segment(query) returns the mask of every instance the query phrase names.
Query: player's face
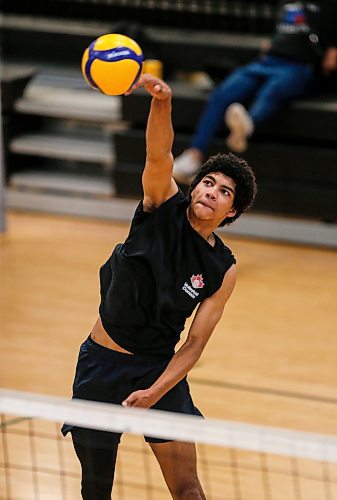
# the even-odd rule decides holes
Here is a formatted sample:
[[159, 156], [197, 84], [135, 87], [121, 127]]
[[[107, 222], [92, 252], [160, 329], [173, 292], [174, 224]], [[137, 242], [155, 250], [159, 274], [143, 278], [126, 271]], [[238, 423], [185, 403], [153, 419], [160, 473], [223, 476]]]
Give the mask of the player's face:
[[207, 221], [213, 221], [218, 224], [227, 217], [234, 216], [237, 211], [233, 208], [233, 204], [235, 196], [235, 183], [231, 178], [219, 172], [211, 172], [204, 177], [194, 189], [191, 195], [191, 208], [195, 217], [200, 220]]

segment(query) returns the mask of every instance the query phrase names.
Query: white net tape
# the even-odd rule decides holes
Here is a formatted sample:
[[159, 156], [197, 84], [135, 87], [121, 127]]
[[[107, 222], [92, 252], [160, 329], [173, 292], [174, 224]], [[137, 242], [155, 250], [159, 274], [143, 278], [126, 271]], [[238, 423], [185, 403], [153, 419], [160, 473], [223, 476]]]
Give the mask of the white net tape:
[[213, 419], [203, 419], [196, 417], [186, 416], [159, 411], [133, 408], [124, 408], [120, 406], [77, 400], [70, 401], [63, 398], [40, 395], [7, 390], [0, 390], [0, 413], [50, 420], [57, 422], [66, 422], [76, 426], [92, 428], [106, 431], [150, 435], [154, 437], [216, 445], [238, 449], [253, 451], [333, 463], [337, 463], [337, 436], [309, 433]]

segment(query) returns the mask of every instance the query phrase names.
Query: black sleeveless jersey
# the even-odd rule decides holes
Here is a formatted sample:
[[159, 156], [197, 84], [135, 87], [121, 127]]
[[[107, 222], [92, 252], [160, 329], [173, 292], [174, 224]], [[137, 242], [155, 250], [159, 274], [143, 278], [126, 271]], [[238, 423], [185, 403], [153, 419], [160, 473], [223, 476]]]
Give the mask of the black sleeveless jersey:
[[214, 248], [193, 229], [187, 218], [186, 211], [188, 202], [182, 192], [178, 191], [173, 197], [169, 199], [153, 212], [143, 212], [142, 203], [137, 207], [128, 236], [124, 244], [118, 244], [109, 259], [100, 269], [101, 304], [99, 310], [103, 326], [111, 338], [122, 347], [131, 352], [154, 358], [171, 358], [187, 319], [198, 304], [215, 293], [221, 286], [225, 272], [235, 263], [235, 258], [217, 235]]

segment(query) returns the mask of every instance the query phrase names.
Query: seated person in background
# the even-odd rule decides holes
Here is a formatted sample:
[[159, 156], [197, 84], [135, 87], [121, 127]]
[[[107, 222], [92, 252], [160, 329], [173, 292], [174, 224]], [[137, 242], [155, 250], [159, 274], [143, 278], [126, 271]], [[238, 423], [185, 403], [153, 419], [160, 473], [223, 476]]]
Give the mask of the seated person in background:
[[[175, 161], [173, 174], [176, 180], [183, 183], [188, 183], [198, 170], [203, 161], [204, 155], [212, 139], [224, 120], [229, 132], [226, 142], [229, 149], [234, 152], [241, 153], [247, 149], [247, 140], [253, 133], [257, 129], [279, 111], [283, 104], [308, 92], [314, 80], [316, 64], [321, 64], [322, 72], [326, 75], [337, 69], [337, 0], [323, 0], [307, 2], [291, 1], [281, 2], [276, 27], [267, 53], [259, 59], [234, 71], [213, 91], [201, 117], [189, 149], [185, 150]], [[250, 102], [248, 110], [242, 105]]]

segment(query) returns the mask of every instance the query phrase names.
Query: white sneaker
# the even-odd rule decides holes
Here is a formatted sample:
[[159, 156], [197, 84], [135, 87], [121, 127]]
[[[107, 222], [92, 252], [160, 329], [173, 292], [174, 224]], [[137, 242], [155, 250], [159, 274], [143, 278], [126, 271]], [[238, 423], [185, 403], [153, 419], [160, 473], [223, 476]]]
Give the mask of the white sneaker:
[[226, 140], [227, 145], [230, 150], [234, 152], [240, 153], [244, 152], [247, 148], [247, 141], [248, 137], [252, 134], [254, 129], [254, 125], [252, 120], [248, 113], [242, 104], [238, 103], [232, 103], [227, 109], [225, 115], [225, 122], [230, 131], [230, 132]]
[[196, 159], [195, 155], [189, 150], [186, 150], [179, 156], [175, 159], [173, 167], [173, 176], [175, 180], [183, 184], [189, 184], [196, 174], [200, 168], [202, 164], [201, 160]]

